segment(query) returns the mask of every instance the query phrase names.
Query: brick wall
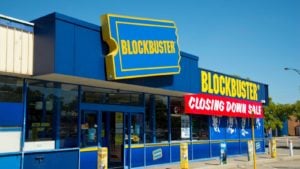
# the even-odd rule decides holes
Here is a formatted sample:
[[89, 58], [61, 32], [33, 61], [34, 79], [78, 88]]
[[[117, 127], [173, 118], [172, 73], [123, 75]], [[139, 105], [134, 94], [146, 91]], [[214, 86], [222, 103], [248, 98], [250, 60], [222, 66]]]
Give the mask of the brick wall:
[[293, 116], [290, 116], [290, 119], [288, 121], [288, 134], [291, 136], [295, 136], [296, 134], [296, 127], [299, 126], [300, 126], [299, 120], [295, 120], [297, 119]]

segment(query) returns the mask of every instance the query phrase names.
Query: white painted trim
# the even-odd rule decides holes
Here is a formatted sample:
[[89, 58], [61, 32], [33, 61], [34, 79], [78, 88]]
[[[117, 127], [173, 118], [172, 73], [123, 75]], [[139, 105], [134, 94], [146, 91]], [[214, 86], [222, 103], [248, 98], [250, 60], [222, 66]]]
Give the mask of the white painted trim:
[[34, 26], [34, 23], [29, 22], [22, 20], [7, 16], [0, 14], [0, 18], [6, 19], [17, 22], [29, 25]]

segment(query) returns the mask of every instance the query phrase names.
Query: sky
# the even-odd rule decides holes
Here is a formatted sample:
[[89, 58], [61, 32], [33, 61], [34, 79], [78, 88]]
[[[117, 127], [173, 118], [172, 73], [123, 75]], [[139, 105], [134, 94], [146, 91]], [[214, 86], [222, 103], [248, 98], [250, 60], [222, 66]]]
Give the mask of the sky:
[[85, 1], [81, 0], [74, 0], [70, 1], [64, 0], [0, 0], [0, 14], [5, 15], [26, 21], [30, 21], [53, 12], [58, 12], [79, 19], [98, 25], [100, 25], [100, 16], [107, 13], [110, 13], [150, 18], [171, 20], [175, 21], [178, 29], [179, 39], [179, 46], [181, 50], [199, 57], [199, 67], [231, 75], [236, 75], [243, 78], [248, 78], [254, 81], [269, 85], [269, 95], [275, 103], [288, 104], [295, 103], [300, 97], [300, 75], [291, 70], [284, 70], [285, 67], [295, 68], [300, 70], [300, 0], [183, 0], [89, 0]]

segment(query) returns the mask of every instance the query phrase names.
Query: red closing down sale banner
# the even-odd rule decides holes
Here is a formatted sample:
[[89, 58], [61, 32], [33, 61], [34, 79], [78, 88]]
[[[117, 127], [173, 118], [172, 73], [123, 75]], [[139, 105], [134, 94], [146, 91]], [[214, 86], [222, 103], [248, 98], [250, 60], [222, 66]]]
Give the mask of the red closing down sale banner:
[[196, 94], [192, 95], [185, 95], [184, 98], [185, 105], [184, 109], [186, 114], [201, 114], [217, 116], [222, 116], [241, 117], [245, 117], [249, 118], [253, 117], [258, 118], [262, 118], [264, 117], [262, 103], [257, 101], [251, 101], [232, 98], [213, 95], [205, 94]]

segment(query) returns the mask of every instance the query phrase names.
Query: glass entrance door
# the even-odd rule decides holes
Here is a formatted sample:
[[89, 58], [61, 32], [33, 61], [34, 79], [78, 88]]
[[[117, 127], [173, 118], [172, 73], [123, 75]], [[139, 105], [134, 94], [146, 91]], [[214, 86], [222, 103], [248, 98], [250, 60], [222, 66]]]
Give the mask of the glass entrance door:
[[97, 146], [98, 144], [98, 125], [99, 127], [98, 120], [98, 111], [90, 111], [84, 110], [82, 111], [81, 120], [81, 147], [88, 147]]
[[124, 166], [123, 154], [124, 150], [124, 116], [123, 112], [102, 112], [102, 129], [103, 127], [101, 134], [102, 146], [104, 147], [108, 147], [108, 167], [111, 168], [123, 168]]

